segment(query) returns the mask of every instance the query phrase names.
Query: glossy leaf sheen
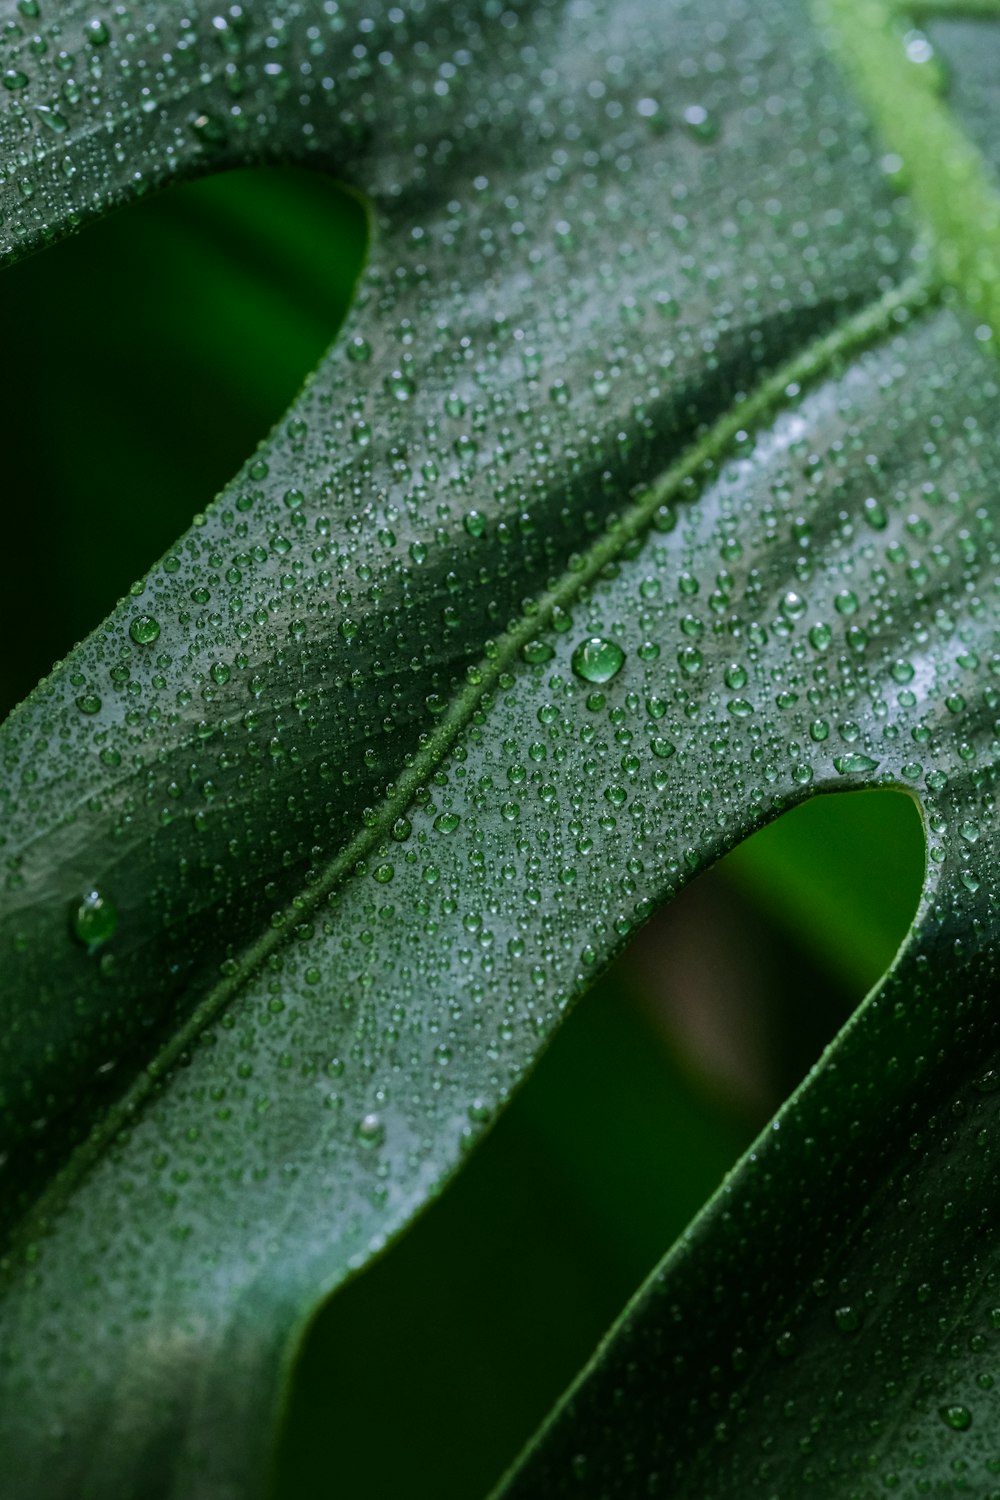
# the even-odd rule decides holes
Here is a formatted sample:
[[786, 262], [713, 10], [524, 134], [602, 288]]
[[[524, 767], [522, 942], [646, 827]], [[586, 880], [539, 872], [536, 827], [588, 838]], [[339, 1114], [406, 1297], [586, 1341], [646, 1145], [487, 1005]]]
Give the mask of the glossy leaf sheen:
[[[929, 822], [929, 871], [919, 925], [896, 967], [674, 1252], [510, 1486], [510, 1494], [690, 1495], [865, 1494], [888, 1473], [945, 1494], [960, 1456], [988, 1483], [984, 1343], [991, 1335], [993, 801], [997, 371], [977, 323], [992, 306], [988, 254], [969, 272], [968, 232], [992, 181], [971, 146], [955, 254], [940, 249], [940, 199], [914, 178], [915, 218], [824, 34], [796, 4], [667, 6], [649, 0], [245, 6], [60, 9], [57, 27], [28, 0], [8, 12], [2, 235], [12, 258], [159, 183], [258, 159], [312, 162], [367, 194], [374, 245], [346, 330], [279, 428], [177, 546], [2, 727], [2, 1115], [5, 1230], [0, 1442], [16, 1497], [260, 1495], [291, 1360], [310, 1311], [426, 1203], [505, 1099], [576, 994], [657, 903], [781, 808], [817, 791], [880, 782], [911, 787]], [[853, 10], [831, 4], [822, 21], [843, 42]], [[923, 140], [952, 139], [928, 109]]]

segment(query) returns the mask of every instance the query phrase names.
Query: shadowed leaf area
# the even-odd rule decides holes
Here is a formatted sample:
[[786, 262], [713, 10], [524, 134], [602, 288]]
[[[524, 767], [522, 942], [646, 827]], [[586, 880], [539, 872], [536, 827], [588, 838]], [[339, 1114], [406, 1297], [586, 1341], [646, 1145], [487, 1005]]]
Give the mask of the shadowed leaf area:
[[[505, 1500], [669, 1495], [679, 1500], [989, 1494], [998, 1476], [990, 1406], [1000, 1243], [994, 1217], [998, 484], [1000, 222], [989, 67], [1000, 32], [980, 19], [906, 22], [876, 0], [695, 4], [637, 0], [438, 0], [92, 9], [6, 0], [0, 114], [0, 244], [14, 362], [4, 693], [60, 662], [0, 726], [0, 1451], [15, 1500], [261, 1500], [270, 1490], [341, 1488], [467, 1493], [493, 1482], [645, 1275], [646, 1281], [500, 1485]], [[314, 1445], [340, 1412], [343, 1474], [326, 1476]], [[382, 1448], [403, 1404], [410, 1483]], [[726, 875], [682, 891], [732, 850]]]
[[[293, 170], [255, 169], [192, 183], [98, 223], [82, 235], [10, 269], [0, 282], [0, 315], [17, 367], [4, 396], [4, 478], [14, 502], [5, 518], [5, 544], [10, 561], [0, 602], [0, 631], [18, 646], [0, 659], [0, 714], [5, 714], [76, 640], [84, 636], [213, 496], [286, 408], [333, 338], [343, 318], [364, 254], [366, 232], [361, 207], [321, 175]], [[45, 607], [38, 608], [38, 577], [45, 579]]]

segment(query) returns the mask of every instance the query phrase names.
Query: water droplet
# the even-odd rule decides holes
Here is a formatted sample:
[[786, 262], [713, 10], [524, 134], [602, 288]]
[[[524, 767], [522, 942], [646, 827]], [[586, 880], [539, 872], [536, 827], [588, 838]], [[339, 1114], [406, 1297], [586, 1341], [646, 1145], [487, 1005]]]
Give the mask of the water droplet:
[[91, 692], [92, 693], [82, 694], [76, 698], [76, 706], [83, 713], [89, 715], [97, 714], [100, 710], [102, 705], [102, 701], [98, 695]]
[[694, 104], [685, 108], [683, 114], [683, 122], [689, 133], [696, 139], [706, 143], [714, 139], [718, 133], [718, 124], [702, 104]]
[[833, 763], [837, 771], [843, 775], [875, 771], [880, 762], [860, 752], [852, 752], [835, 758]]
[[97, 887], [88, 890], [71, 913], [71, 930], [73, 935], [91, 955], [112, 938], [118, 926], [118, 913], [114, 904]]
[[374, 1112], [369, 1112], [359, 1120], [355, 1129], [356, 1138], [362, 1145], [368, 1148], [374, 1148], [381, 1144], [385, 1137], [385, 1127], [380, 1116]]
[[873, 497], [868, 497], [864, 502], [862, 511], [865, 521], [874, 529], [880, 531], [887, 529], [888, 517], [882, 505]]
[[35, 111], [44, 125], [58, 136], [64, 134], [68, 128], [68, 122], [65, 117], [49, 106], [43, 105], [36, 105]]
[[192, 116], [189, 120], [189, 127], [199, 142], [206, 146], [222, 146], [228, 139], [228, 131], [224, 121], [206, 112], [202, 112]]
[[387, 391], [396, 399], [403, 402], [407, 401], [415, 394], [416, 385], [412, 378], [399, 370], [394, 370], [386, 378], [385, 383]]
[[789, 590], [784, 595], [780, 604], [780, 611], [786, 620], [793, 622], [801, 618], [807, 607], [805, 599], [795, 591]]
[[939, 1415], [946, 1425], [956, 1431], [963, 1431], [968, 1430], [972, 1423], [972, 1416], [968, 1408], [957, 1404], [950, 1404], [939, 1408]]
[[689, 646], [678, 651], [678, 664], [686, 676], [694, 676], [700, 671], [703, 664], [703, 657], [701, 652], [697, 647]]
[[600, 637], [591, 637], [576, 648], [571, 659], [572, 669], [577, 676], [589, 683], [603, 684], [614, 678], [621, 669], [625, 660], [625, 653], [615, 641]]
[[156, 641], [160, 634], [160, 625], [155, 618], [147, 614], [143, 614], [134, 618], [129, 627], [129, 633], [132, 639], [138, 644], [149, 644]]

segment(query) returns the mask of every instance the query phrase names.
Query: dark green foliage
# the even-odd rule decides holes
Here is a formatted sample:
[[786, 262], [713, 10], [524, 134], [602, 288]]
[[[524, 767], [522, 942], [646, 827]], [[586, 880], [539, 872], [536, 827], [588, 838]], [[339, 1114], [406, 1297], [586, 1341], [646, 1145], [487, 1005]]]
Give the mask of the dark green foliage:
[[[27, 0], [9, 10], [3, 235], [11, 260], [152, 187], [240, 163], [286, 160], [330, 170], [370, 199], [372, 251], [344, 332], [275, 431], [179, 542], [4, 724], [1, 742], [4, 1271], [1, 1443], [14, 1497], [242, 1497], [263, 1492], [296, 1349], [314, 1310], [431, 1200], [516, 1088], [565, 1011], [655, 907], [755, 828], [818, 792], [873, 785], [906, 787], [927, 823], [928, 871], [916, 926], [896, 965], [664, 1263], [504, 1493], [709, 1496], [987, 1493], [995, 1462], [989, 1419], [996, 1241], [992, 1120], [996, 576], [997, 382], [991, 343], [997, 198], [989, 171], [932, 88], [888, 16], [831, 4], [816, 30], [797, 4], [675, 8], [638, 1], [210, 8], [43, 14]], [[110, 530], [98, 499], [83, 514], [87, 546]], [[89, 445], [68, 432], [64, 450], [86, 466]], [[865, 118], [831, 46], [875, 112]]]

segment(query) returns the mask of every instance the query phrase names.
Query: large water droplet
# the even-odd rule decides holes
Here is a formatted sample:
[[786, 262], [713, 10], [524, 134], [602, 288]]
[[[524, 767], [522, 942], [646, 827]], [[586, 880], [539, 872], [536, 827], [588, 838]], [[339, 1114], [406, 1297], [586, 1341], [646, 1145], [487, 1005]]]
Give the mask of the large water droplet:
[[852, 752], [835, 758], [833, 763], [836, 769], [842, 775], [874, 771], [880, 762], [860, 752]]
[[118, 926], [118, 912], [112, 901], [95, 886], [86, 893], [71, 913], [71, 930], [73, 935], [90, 953], [94, 953], [114, 936]]
[[600, 637], [591, 637], [576, 648], [571, 659], [572, 671], [585, 682], [602, 684], [611, 680], [621, 669], [625, 660], [625, 653], [615, 641]]
[[381, 1118], [377, 1113], [371, 1112], [364, 1115], [358, 1122], [355, 1130], [356, 1138], [364, 1147], [373, 1148], [381, 1144], [385, 1136], [385, 1127]]
[[144, 614], [134, 618], [129, 627], [129, 633], [132, 639], [138, 644], [149, 644], [155, 641], [160, 635], [160, 626], [157, 620], [150, 615]]

